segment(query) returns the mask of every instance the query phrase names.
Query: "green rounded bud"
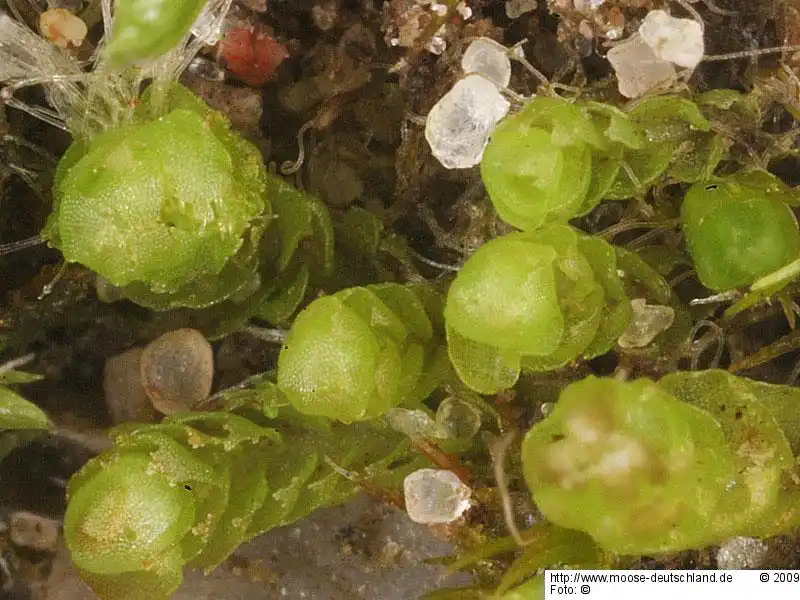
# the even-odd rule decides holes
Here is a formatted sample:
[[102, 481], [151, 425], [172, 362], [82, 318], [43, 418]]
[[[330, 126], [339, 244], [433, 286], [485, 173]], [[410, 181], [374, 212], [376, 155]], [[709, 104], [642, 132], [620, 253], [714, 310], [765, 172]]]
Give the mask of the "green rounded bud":
[[[155, 567], [162, 556], [175, 547], [192, 526], [195, 518], [195, 502], [191, 492], [172, 484], [163, 474], [153, 471], [151, 459], [145, 454], [118, 453], [107, 457], [95, 474], [72, 494], [64, 522], [65, 536], [69, 544], [73, 561], [80, 569], [99, 574], [111, 574], [151, 569]], [[95, 470], [100, 465], [91, 465]]]
[[433, 355], [432, 325], [422, 302], [411, 289], [398, 284], [380, 284], [373, 286], [350, 288], [331, 296], [317, 299], [297, 316], [281, 351], [278, 366], [278, 386], [297, 410], [307, 414], [330, 417], [347, 422], [371, 419], [400, 404], [422, 399], [432, 388], [423, 375], [423, 367]]
[[762, 178], [743, 174], [737, 177], [730, 177], [693, 185], [684, 198], [681, 215], [686, 240], [700, 281], [711, 290], [726, 290], [751, 284], [757, 279], [773, 272], [800, 256], [800, 237], [796, 220], [790, 208], [779, 196], [763, 185]]
[[529, 236], [519, 233], [494, 239], [477, 250], [463, 266], [450, 288], [444, 313], [447, 324], [461, 335], [482, 344], [496, 345], [501, 342], [503, 347], [516, 350], [523, 354], [546, 354], [554, 351], [560, 344], [564, 329], [564, 320], [556, 288], [556, 274], [554, 263], [558, 257], [556, 249], [551, 246], [538, 243]]
[[[349, 421], [372, 417], [372, 412], [380, 412], [389, 406], [381, 406], [375, 387], [375, 377], [381, 350], [378, 342], [367, 324], [338, 297], [325, 297], [317, 300], [299, 314], [294, 323], [280, 356], [278, 382], [281, 389], [298, 410], [311, 414], [323, 414]], [[386, 364], [399, 357], [389, 348], [382, 363]]]
[[719, 424], [709, 415], [682, 403], [649, 380], [628, 382], [590, 377], [565, 388], [553, 412], [526, 435], [522, 451], [524, 474], [538, 505], [550, 521], [561, 526], [586, 531], [603, 547], [624, 553], [638, 553], [684, 549], [702, 543], [706, 526], [717, 510], [726, 485], [734, 476], [732, 459], [724, 453], [725, 443]]
[[[670, 374], [657, 383], [644, 379], [626, 382], [608, 378], [589, 377], [564, 388], [552, 413], [528, 432], [521, 448], [524, 475], [537, 503], [549, 521], [557, 525], [586, 532], [603, 548], [618, 553], [635, 555], [672, 552], [715, 544], [734, 536], [769, 536], [781, 533], [798, 521], [798, 489], [792, 474], [798, 427], [795, 409], [800, 396], [797, 389], [751, 381], [721, 370]], [[791, 436], [785, 435], [780, 426], [786, 427]]]
[[504, 119], [495, 130], [481, 161], [481, 173], [488, 193], [500, 217], [519, 229], [532, 230], [552, 221], [566, 221], [593, 208], [611, 187], [621, 164], [622, 148], [629, 146], [638, 147], [644, 141], [625, 114], [611, 107], [597, 103], [570, 103], [557, 98], [535, 97], [519, 112]]
[[264, 195], [266, 176], [261, 156], [255, 147], [229, 132], [225, 118], [200, 103], [184, 103], [158, 118], [151, 117], [151, 97], [147, 97], [139, 114], [147, 120], [111, 130], [86, 141], [76, 142], [61, 161], [54, 186], [55, 208], [42, 235], [64, 254], [65, 259], [89, 267], [141, 303], [159, 308], [177, 306], [203, 307], [214, 304], [253, 284], [257, 269], [256, 251], [268, 208]]
[[457, 373], [468, 386], [481, 393], [492, 393], [513, 385], [521, 368], [540, 371], [558, 368], [581, 356], [594, 356], [607, 352], [628, 324], [630, 307], [616, 268], [616, 256], [612, 247], [601, 240], [582, 235], [566, 225], [551, 225], [533, 232], [513, 233], [493, 240], [477, 250], [460, 270], [449, 290], [444, 313], [447, 329], [449, 354]]

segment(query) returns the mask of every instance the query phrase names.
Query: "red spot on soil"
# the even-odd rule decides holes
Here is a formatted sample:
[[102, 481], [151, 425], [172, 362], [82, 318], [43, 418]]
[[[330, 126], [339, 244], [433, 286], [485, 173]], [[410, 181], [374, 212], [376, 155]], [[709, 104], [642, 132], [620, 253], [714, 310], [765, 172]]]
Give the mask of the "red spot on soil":
[[229, 70], [239, 79], [249, 85], [256, 87], [260, 86], [271, 79], [278, 67], [289, 55], [287, 48], [265, 33], [254, 31], [248, 28], [240, 28], [229, 31], [221, 43], [221, 54], [227, 64]]

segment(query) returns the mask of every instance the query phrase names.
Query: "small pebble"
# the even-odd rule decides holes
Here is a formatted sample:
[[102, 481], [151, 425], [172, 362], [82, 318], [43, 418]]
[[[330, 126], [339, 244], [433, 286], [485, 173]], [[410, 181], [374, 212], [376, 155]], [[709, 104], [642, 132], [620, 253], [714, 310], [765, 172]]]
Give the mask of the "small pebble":
[[11, 517], [10, 528], [10, 539], [17, 546], [31, 549], [40, 552], [55, 552], [58, 546], [59, 534], [59, 526], [57, 522], [29, 512], [22, 511], [14, 513]]
[[88, 32], [86, 24], [78, 17], [72, 14], [70, 11], [63, 8], [54, 8], [41, 13], [39, 21], [39, 27], [43, 36], [57, 46], [61, 48], [65, 49], [71, 46], [76, 48], [81, 46]]
[[468, 441], [476, 435], [481, 426], [481, 414], [475, 407], [454, 397], [448, 397], [439, 405], [436, 415], [436, 423], [439, 429], [451, 439], [458, 441]]
[[208, 342], [199, 331], [192, 329], [180, 329], [163, 335], [148, 345], [144, 350], [141, 357], [141, 373], [143, 385], [154, 407], [160, 412], [167, 415], [193, 408], [210, 394], [213, 376], [213, 350]]
[[457, 519], [469, 508], [471, 491], [452, 471], [435, 469], [420, 469], [408, 475], [404, 481], [404, 490], [406, 509], [409, 516], [415, 522], [425, 524], [441, 524], [453, 522]]
[[141, 362], [142, 348], [136, 348], [108, 359], [105, 364], [103, 378], [103, 385], [105, 402], [110, 415], [114, 423], [133, 422], [154, 422], [158, 421], [158, 415], [146, 393], [141, 378]]

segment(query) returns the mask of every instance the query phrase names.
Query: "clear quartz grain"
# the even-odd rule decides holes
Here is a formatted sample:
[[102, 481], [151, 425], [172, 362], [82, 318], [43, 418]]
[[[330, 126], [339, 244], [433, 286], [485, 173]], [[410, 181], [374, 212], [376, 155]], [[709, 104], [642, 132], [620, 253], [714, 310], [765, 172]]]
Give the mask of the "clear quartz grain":
[[476, 435], [481, 426], [481, 416], [479, 411], [470, 404], [453, 397], [447, 397], [438, 407], [436, 415], [436, 423], [439, 429], [450, 439], [457, 441], [468, 441]]
[[449, 169], [470, 168], [480, 163], [491, 133], [497, 124], [509, 112], [510, 104], [501, 94], [496, 86], [482, 75], [469, 75], [458, 81], [434, 106], [426, 118], [425, 135], [433, 154], [443, 166]]
[[511, 62], [507, 49], [500, 44], [488, 38], [479, 38], [470, 44], [464, 54], [461, 62], [462, 70], [466, 73], [478, 73], [484, 75], [499, 87], [506, 87], [510, 84], [511, 72]]
[[620, 93], [627, 98], [637, 98], [657, 90], [669, 87], [677, 79], [677, 74], [672, 63], [658, 57], [640, 35], [635, 34], [626, 40], [610, 49], [606, 55], [614, 70], [618, 80], [618, 88]]
[[673, 324], [675, 313], [671, 307], [659, 305], [647, 305], [645, 299], [631, 299], [632, 315], [628, 326], [618, 340], [618, 344], [623, 348], [641, 348], [650, 344], [656, 336], [665, 331]]
[[441, 524], [453, 522], [457, 519], [469, 508], [471, 491], [452, 471], [433, 469], [420, 469], [408, 475], [404, 481], [404, 489], [406, 509], [410, 518], [417, 523], [430, 524]]

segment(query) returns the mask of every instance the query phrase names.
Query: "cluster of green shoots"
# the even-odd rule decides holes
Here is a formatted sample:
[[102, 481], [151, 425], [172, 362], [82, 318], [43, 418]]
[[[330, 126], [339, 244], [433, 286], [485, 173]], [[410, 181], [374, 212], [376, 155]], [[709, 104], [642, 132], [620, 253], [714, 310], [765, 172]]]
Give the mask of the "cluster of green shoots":
[[[669, 284], [642, 256], [573, 226], [605, 201], [640, 201], [657, 183], [683, 184], [678, 220], [699, 281], [712, 292], [748, 291], [731, 311], [743, 310], [787, 286], [800, 268], [800, 236], [793, 211], [795, 192], [766, 170], [729, 167], [730, 140], [710, 116], [748, 101], [741, 93], [720, 90], [691, 99], [671, 94], [646, 98], [627, 110], [596, 102], [539, 95], [499, 123], [480, 163], [483, 182], [498, 216], [517, 231], [492, 239], [471, 255], [452, 279], [441, 283], [377, 283], [338, 289], [333, 278], [339, 241], [326, 206], [267, 171], [257, 149], [231, 129], [227, 120], [174, 81], [196, 49], [188, 31], [203, 10], [220, 21], [226, 2], [119, 1], [115, 16], [104, 2], [110, 39], [90, 73], [49, 47], [47, 56], [66, 65], [50, 80], [7, 79], [15, 86], [44, 82], [54, 109], [36, 109], [75, 137], [54, 175], [52, 213], [41, 236], [67, 260], [93, 270], [127, 299], [153, 310], [178, 308], [237, 315], [233, 330], [252, 318], [288, 326], [276, 370], [246, 387], [217, 395], [221, 411], [177, 413], [156, 424], [123, 424], [112, 430], [113, 448], [88, 463], [71, 481], [64, 531], [74, 561], [87, 581], [102, 598], [166, 598], [179, 586], [184, 566], [214, 569], [240, 544], [258, 534], [350, 497], [365, 480], [375, 487], [394, 487], [422, 458], [381, 418], [396, 408], [431, 412], [443, 389], [475, 399], [513, 389], [522, 374], [550, 372], [608, 354], [637, 322], [636, 298], [663, 306], [675, 304]], [[524, 479], [546, 520], [520, 539], [570, 548], [535, 560], [529, 554], [501, 589], [510, 598], [534, 598], [541, 593], [538, 580], [524, 581], [546, 566], [610, 566], [615, 556], [665, 553], [715, 544], [737, 535], [770, 536], [789, 530], [800, 521], [796, 455], [800, 448], [799, 391], [712, 370], [625, 381], [624, 369], [617, 378], [587, 377], [564, 388], [552, 413], [529, 430], [520, 448]], [[0, 389], [0, 425], [7, 428], [48, 427], [47, 417], [5, 388]], [[355, 211], [338, 223], [336, 231], [358, 231], [367, 239], [370, 221]], [[155, 22], [137, 20], [145, 7], [161, 16]], [[369, 244], [351, 241], [349, 251], [369, 253]]]

